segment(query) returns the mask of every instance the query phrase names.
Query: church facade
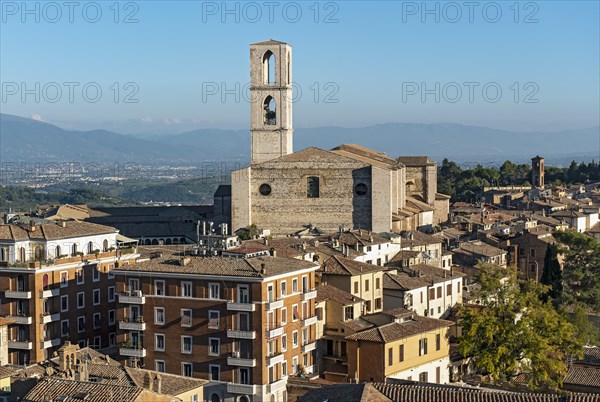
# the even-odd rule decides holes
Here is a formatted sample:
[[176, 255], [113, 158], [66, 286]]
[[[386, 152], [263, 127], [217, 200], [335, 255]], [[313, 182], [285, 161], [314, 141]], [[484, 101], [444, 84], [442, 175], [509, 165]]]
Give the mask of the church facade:
[[426, 157], [409, 157], [391, 158], [383, 153], [354, 144], [344, 144], [330, 150], [312, 147], [293, 153], [292, 96], [292, 49], [290, 45], [271, 40], [250, 45], [251, 85], [251, 162], [249, 166], [233, 172], [231, 181], [232, 227], [233, 231], [255, 224], [258, 228], [269, 230], [274, 235], [290, 235], [311, 224], [325, 232], [338, 230], [340, 226], [382, 232], [429, 228], [447, 219], [449, 198], [437, 193], [437, 165]]

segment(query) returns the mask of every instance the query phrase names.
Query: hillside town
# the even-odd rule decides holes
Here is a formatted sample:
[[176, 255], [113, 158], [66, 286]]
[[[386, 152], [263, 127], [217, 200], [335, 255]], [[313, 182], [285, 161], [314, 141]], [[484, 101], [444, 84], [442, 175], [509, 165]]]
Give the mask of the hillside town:
[[[545, 184], [544, 157], [532, 154], [530, 186], [484, 187], [481, 199], [465, 203], [438, 192], [438, 163], [423, 155], [391, 155], [356, 144], [341, 144], [331, 149], [293, 148], [292, 46], [270, 39], [250, 46], [251, 103], [250, 108], [251, 162], [231, 174], [231, 183], [218, 186], [210, 205], [99, 207], [77, 204], [41, 205], [34, 211], [2, 211], [0, 233], [0, 401], [152, 401], [217, 402], [429, 401], [600, 402], [600, 344], [592, 334], [600, 327], [598, 278], [587, 275], [600, 269], [600, 181], [558, 186]], [[499, 307], [511, 325], [490, 332], [492, 318]], [[515, 346], [517, 357], [502, 367], [502, 356]], [[493, 336], [516, 329], [511, 342]], [[588, 326], [564, 318], [578, 315]]]

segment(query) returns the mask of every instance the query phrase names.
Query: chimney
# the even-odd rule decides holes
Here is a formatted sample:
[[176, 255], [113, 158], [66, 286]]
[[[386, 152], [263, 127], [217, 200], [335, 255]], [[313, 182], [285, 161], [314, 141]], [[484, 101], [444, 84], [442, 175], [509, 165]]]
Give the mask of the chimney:
[[262, 263], [261, 264], [261, 274], [264, 274], [262, 275], [266, 274], [266, 267], [265, 269], [266, 264], [264, 262]]
[[66, 227], [66, 222], [64, 221], [60, 221], [59, 224], [59, 226], [64, 227], [62, 228]]
[[181, 266], [185, 266], [189, 264], [191, 262], [191, 258], [189, 257], [183, 257], [185, 258], [181, 258], [180, 261], [179, 260]]
[[34, 221], [32, 220], [30, 220], [29, 223], [29, 229], [32, 233], [33, 232], [36, 230], [36, 226]]
[[264, 239], [264, 243], [267, 247], [269, 244], [269, 240], [266, 236]]
[[145, 376], [144, 374], [143, 388], [145, 388], [151, 390], [152, 390], [153, 386], [153, 378], [151, 373], [150, 372], [146, 372]]
[[275, 248], [271, 248], [270, 251], [271, 256], [273, 257], [277, 257], [277, 252]]
[[160, 374], [156, 374], [154, 381], [154, 392], [158, 393], [156, 394], [161, 394], [162, 388], [162, 378]]

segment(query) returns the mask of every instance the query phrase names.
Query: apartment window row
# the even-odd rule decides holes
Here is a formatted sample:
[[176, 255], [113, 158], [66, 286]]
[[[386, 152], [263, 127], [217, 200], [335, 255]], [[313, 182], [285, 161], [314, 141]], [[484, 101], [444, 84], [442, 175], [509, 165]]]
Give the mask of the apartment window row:
[[[181, 281], [175, 293], [176, 294], [167, 294], [167, 289], [165, 280], [154, 280], [153, 287], [153, 295], [158, 296], [170, 296], [190, 298], [195, 297], [203, 297], [199, 294], [194, 295], [194, 289], [193, 282], [189, 281]], [[206, 296], [204, 297], [211, 299], [221, 299], [220, 287], [220, 283], [209, 283], [207, 287]]]
[[[193, 322], [192, 317], [192, 309], [180, 309], [180, 325], [183, 327], [191, 327]], [[167, 321], [165, 307], [154, 307], [154, 323], [158, 325], [165, 325]], [[210, 329], [219, 329], [219, 312], [210, 310], [208, 315], [209, 323], [208, 325]]]
[[[183, 354], [193, 354], [193, 336], [182, 335], [180, 338], [180, 352]], [[220, 338], [209, 338], [208, 345], [208, 355], [213, 356], [220, 356], [221, 352], [220, 347]], [[154, 334], [154, 350], [160, 352], [166, 351], [166, 338], [164, 334]]]
[[[284, 297], [293, 294], [300, 293], [299, 282], [298, 278], [292, 278], [291, 283], [292, 284], [291, 293], [288, 293], [287, 280], [283, 280], [279, 282], [279, 293], [280, 297]], [[273, 290], [275, 284], [271, 283], [267, 285], [268, 299], [270, 301], [275, 301], [275, 293]], [[302, 292], [304, 293], [309, 291], [308, 280], [308, 276], [304, 275], [302, 278]]]

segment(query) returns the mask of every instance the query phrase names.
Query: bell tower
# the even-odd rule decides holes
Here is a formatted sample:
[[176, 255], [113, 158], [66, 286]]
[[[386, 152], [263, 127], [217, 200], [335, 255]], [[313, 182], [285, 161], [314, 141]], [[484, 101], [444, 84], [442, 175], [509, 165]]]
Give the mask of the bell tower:
[[273, 40], [256, 43], [250, 45], [250, 90], [251, 112], [251, 164], [259, 163], [283, 156], [293, 152], [292, 91], [292, 47], [285, 43]]
[[531, 183], [534, 188], [544, 188], [545, 183], [544, 182], [544, 158], [538, 155], [532, 159], [532, 183]]

